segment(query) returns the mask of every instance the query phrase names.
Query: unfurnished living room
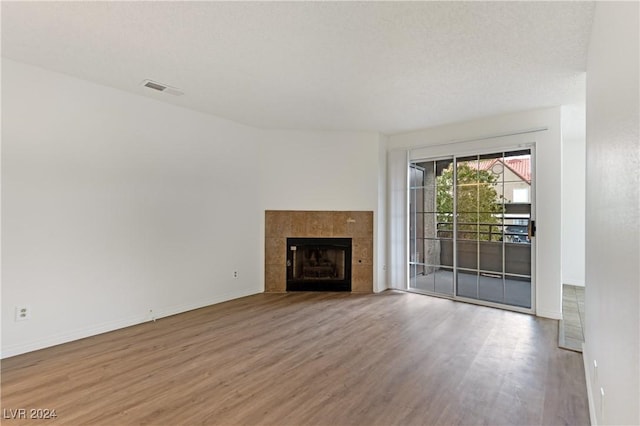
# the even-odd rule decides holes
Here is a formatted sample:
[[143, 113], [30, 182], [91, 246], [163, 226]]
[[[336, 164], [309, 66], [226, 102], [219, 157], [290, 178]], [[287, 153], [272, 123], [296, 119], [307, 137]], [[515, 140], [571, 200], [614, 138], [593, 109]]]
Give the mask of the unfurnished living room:
[[640, 283], [639, 2], [162, 2], [1, 2], [1, 404], [3, 424], [128, 425], [640, 425]]

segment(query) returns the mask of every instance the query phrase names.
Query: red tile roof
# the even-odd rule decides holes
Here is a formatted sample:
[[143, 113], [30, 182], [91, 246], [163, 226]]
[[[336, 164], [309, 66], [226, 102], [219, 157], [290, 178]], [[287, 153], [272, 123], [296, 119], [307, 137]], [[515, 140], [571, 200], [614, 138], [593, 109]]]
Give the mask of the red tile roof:
[[497, 159], [481, 160], [477, 163], [473, 162], [466, 163], [473, 168], [477, 165], [478, 170], [491, 170], [494, 165], [499, 162], [508, 168], [521, 179], [529, 184], [531, 183], [531, 162], [530, 158], [507, 158], [505, 159]]
[[504, 160], [505, 165], [509, 167], [513, 172], [528, 183], [531, 183], [531, 158], [508, 158]]

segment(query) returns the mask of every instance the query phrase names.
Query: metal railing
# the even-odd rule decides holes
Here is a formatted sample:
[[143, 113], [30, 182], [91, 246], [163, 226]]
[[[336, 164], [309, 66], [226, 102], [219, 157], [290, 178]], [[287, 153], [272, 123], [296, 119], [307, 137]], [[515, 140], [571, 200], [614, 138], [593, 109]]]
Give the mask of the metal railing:
[[[514, 224], [505, 224], [469, 222], [457, 222], [457, 232], [459, 240], [488, 241], [500, 242], [504, 240], [505, 242], [530, 244], [531, 242], [528, 236], [528, 225]], [[453, 239], [453, 222], [436, 222], [436, 238], [441, 239]]]

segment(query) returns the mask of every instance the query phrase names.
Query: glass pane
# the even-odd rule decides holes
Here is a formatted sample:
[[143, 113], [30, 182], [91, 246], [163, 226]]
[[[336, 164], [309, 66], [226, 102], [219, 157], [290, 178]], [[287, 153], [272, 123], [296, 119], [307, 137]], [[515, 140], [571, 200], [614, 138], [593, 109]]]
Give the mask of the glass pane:
[[424, 267], [419, 263], [423, 263], [424, 252], [422, 250], [422, 240], [424, 232], [423, 216], [417, 212], [422, 210], [422, 200], [424, 188], [424, 170], [412, 164], [409, 169], [410, 186], [409, 215], [409, 248], [410, 274], [410, 279], [413, 280], [415, 276], [423, 273]]
[[436, 162], [436, 199], [435, 201], [437, 214], [436, 223], [437, 234], [438, 238], [453, 238], [453, 187], [454, 183], [453, 178], [453, 160], [441, 160]]
[[529, 276], [531, 275], [531, 245], [526, 243], [505, 243], [505, 272], [511, 274], [515, 274]]
[[505, 279], [505, 272], [530, 276], [530, 264], [531, 252], [514, 246], [519, 245], [530, 248], [526, 233], [530, 214], [531, 158], [529, 150], [506, 152], [458, 158], [455, 181], [456, 188], [457, 262], [458, 295], [496, 303], [506, 303], [518, 306], [530, 305], [530, 283], [524, 287], [521, 280]]
[[456, 274], [457, 282], [457, 290], [458, 296], [476, 299], [478, 298], [478, 274], [474, 271], [458, 270]]
[[423, 185], [423, 174], [424, 174], [423, 170], [415, 165], [411, 165], [410, 168], [410, 176], [409, 174], [410, 182], [410, 188], [412, 189], [416, 188], [424, 186]]
[[532, 200], [531, 189], [532, 169], [531, 154], [530, 150], [506, 152], [503, 160], [504, 170], [504, 195], [509, 203], [518, 204], [530, 204]]
[[434, 272], [435, 284], [435, 292], [440, 294], [453, 295], [453, 289], [454, 291], [453, 282], [453, 270], [454, 269], [440, 266], [439, 269]]
[[457, 244], [457, 255], [458, 267], [462, 268], [471, 269], [478, 269], [478, 242], [458, 239]]
[[[454, 284], [457, 280], [457, 296], [529, 308], [531, 304], [531, 243], [527, 234], [531, 211], [532, 196], [531, 192], [532, 162], [530, 149], [478, 155], [441, 160], [416, 162], [412, 166], [410, 178], [411, 189], [410, 194], [410, 232], [411, 286], [423, 291], [454, 296]], [[454, 257], [458, 269], [454, 270]], [[457, 228], [454, 234], [454, 217]]]
[[409, 251], [410, 249], [409, 256], [409, 260], [412, 264], [413, 263], [417, 261], [416, 256], [416, 240], [412, 238], [409, 242]]
[[505, 204], [511, 202], [512, 200], [506, 197], [505, 189], [505, 185], [501, 182], [493, 183], [492, 186], [496, 193], [495, 200], [496, 205], [491, 209], [491, 213], [503, 214], [505, 211]]
[[480, 249], [479, 260], [480, 262], [479, 269], [483, 271], [487, 271], [499, 273], [503, 273], [503, 246], [502, 242], [498, 242], [480, 241]]
[[423, 264], [422, 269], [423, 272], [417, 274], [413, 279], [412, 288], [424, 291], [433, 292], [435, 291], [435, 277], [431, 266], [424, 266]]
[[528, 216], [524, 214], [513, 213], [508, 215], [508, 219], [505, 219], [504, 234], [504, 238], [505, 242], [509, 243], [530, 244], [531, 242], [528, 236], [528, 229], [529, 219], [524, 216]]
[[483, 161], [489, 164], [492, 164], [492, 161], [499, 160], [501, 159], [503, 155], [501, 152], [496, 152], [498, 153], [482, 154], [478, 156], [480, 161], [483, 162]]
[[479, 276], [479, 299], [481, 300], [498, 303], [503, 303], [504, 299], [504, 286], [503, 277], [501, 274], [481, 273]]
[[453, 240], [446, 240], [440, 239], [440, 260], [439, 264], [444, 266], [448, 266], [453, 267]]
[[437, 238], [437, 217], [436, 213], [419, 213], [417, 219], [419, 223], [419, 227], [418, 234], [426, 238]]
[[441, 240], [434, 238], [426, 238], [420, 241], [422, 245], [421, 249], [424, 254], [424, 263], [432, 265], [437, 265], [441, 264], [442, 247]]
[[453, 238], [453, 215], [449, 213], [438, 214], [437, 231], [437, 237], [443, 239], [449, 239]]
[[515, 277], [506, 275], [505, 284], [505, 303], [511, 305], [527, 308], [531, 308], [531, 278]]
[[504, 182], [524, 182], [530, 185], [531, 179], [531, 157], [529, 153], [525, 155], [511, 156], [504, 158]]
[[420, 211], [433, 213], [437, 211], [436, 200], [436, 190], [435, 186], [427, 186], [422, 189], [422, 193], [420, 194], [420, 198], [417, 203], [418, 209]]
[[414, 199], [415, 201], [414, 203], [416, 212], [424, 212], [425, 210], [424, 199], [425, 201], [425, 193], [428, 189], [424, 187], [420, 186], [422, 187], [416, 187], [414, 195]]
[[415, 288], [415, 283], [417, 275], [416, 266], [415, 264], [410, 264], [409, 267], [409, 278], [410, 276], [409, 283], [409, 287], [411, 288]]
[[457, 162], [457, 174], [456, 183], [459, 184], [475, 183], [478, 182], [478, 175], [479, 161], [477, 156], [472, 156], [470, 157], [459, 158]]

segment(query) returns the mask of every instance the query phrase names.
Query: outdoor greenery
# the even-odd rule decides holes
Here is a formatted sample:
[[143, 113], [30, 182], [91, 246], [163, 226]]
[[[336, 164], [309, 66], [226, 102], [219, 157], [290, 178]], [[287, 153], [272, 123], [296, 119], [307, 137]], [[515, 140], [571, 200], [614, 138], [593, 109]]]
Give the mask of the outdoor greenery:
[[[489, 171], [475, 169], [464, 163], [458, 163], [457, 172], [457, 195], [458, 225], [459, 237], [463, 239], [483, 240], [487, 241], [490, 239], [497, 242], [501, 235], [490, 235], [491, 224], [499, 224], [498, 215], [503, 212], [502, 195], [498, 195], [496, 190], [497, 176]], [[453, 232], [453, 163], [437, 177], [437, 218], [441, 237], [452, 237]], [[493, 232], [500, 231], [494, 225]]]

